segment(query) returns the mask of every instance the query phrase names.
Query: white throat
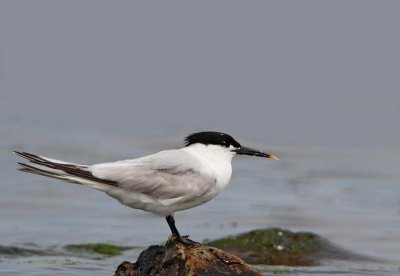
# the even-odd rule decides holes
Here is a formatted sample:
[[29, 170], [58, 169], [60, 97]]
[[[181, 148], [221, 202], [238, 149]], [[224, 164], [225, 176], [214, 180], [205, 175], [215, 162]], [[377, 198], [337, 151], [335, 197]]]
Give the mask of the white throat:
[[232, 149], [216, 145], [206, 145], [198, 143], [184, 148], [184, 150], [188, 152], [198, 160], [198, 167], [201, 172], [215, 178], [217, 188], [219, 191], [226, 187], [231, 177], [232, 171], [231, 161], [235, 154], [235, 153], [230, 150]]

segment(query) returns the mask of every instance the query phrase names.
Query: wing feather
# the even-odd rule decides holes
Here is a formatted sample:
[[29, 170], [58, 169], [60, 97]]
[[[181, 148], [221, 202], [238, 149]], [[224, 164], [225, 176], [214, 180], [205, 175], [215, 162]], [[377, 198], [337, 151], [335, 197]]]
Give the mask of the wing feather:
[[145, 194], [165, 204], [172, 204], [178, 201], [186, 201], [200, 196], [208, 192], [215, 181], [212, 177], [206, 176], [193, 169], [197, 161], [189, 154], [180, 150], [168, 150], [141, 158], [135, 159], [95, 165], [88, 168], [94, 177], [105, 180], [115, 182], [126, 192], [138, 193]]

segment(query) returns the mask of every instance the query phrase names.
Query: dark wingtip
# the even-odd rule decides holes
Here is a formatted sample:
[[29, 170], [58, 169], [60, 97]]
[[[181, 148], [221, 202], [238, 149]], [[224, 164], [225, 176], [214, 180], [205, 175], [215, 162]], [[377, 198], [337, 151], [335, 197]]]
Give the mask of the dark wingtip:
[[30, 166], [24, 163], [18, 162], [15, 163], [19, 166], [17, 169], [18, 171], [25, 172], [32, 172], [33, 170], [28, 167]]
[[23, 157], [27, 155], [27, 153], [22, 151], [17, 151], [15, 150], [12, 152], [16, 155]]
[[13, 151], [14, 153], [15, 154], [21, 157], [30, 161], [31, 162], [36, 163], [39, 159], [43, 159], [41, 157], [27, 152], [19, 151]]
[[17, 156], [24, 158], [26, 158], [26, 155], [24, 155], [24, 152], [17, 151], [13, 151], [13, 153]]

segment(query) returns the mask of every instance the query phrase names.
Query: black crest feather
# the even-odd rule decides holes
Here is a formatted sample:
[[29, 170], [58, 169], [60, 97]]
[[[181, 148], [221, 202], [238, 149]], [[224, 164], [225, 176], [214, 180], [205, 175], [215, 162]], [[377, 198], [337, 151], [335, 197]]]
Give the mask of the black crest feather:
[[232, 145], [236, 148], [240, 148], [241, 146], [233, 137], [225, 133], [212, 131], [206, 131], [204, 132], [200, 132], [189, 134], [185, 139], [185, 146], [189, 146], [193, 144], [199, 143], [207, 145], [219, 145], [223, 146], [228, 147]]

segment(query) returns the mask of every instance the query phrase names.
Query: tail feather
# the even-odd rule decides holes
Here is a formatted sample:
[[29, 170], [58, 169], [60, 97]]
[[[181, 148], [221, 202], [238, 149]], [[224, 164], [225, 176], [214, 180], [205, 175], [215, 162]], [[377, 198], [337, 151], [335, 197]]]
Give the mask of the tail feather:
[[79, 182], [76, 180], [71, 179], [66, 176], [63, 176], [50, 171], [50, 170], [41, 169], [41, 168], [34, 166], [29, 165], [24, 163], [18, 162], [16, 163], [21, 167], [17, 170], [24, 172], [41, 175], [48, 177], [49, 177], [66, 181], [71, 183], [80, 184], [84, 184], [81, 182]]
[[105, 184], [113, 186], [118, 187], [118, 183], [113, 181], [108, 180], [100, 179], [92, 175], [92, 173], [88, 170], [88, 166], [70, 163], [69, 163], [40, 156], [25, 152], [14, 151], [14, 153], [21, 157], [26, 159], [35, 165], [28, 164], [17, 162], [21, 166], [19, 170], [26, 172], [32, 173], [63, 180], [74, 183], [83, 184]]

